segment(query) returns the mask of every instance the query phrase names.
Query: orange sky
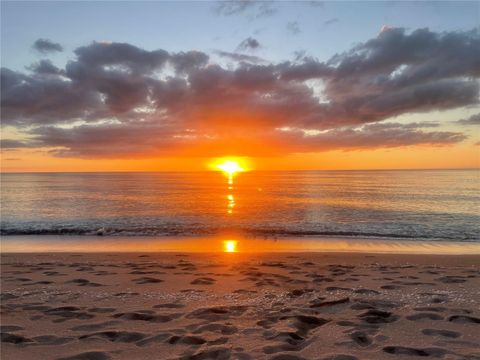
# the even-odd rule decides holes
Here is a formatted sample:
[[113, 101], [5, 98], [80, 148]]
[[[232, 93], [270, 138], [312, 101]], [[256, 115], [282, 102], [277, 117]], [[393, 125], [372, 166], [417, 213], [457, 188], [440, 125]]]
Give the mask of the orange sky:
[[[422, 146], [415, 146], [387, 149], [344, 151], [330, 151], [319, 153], [294, 154], [276, 157], [250, 158], [252, 170], [299, 170], [306, 169], [310, 170], [319, 169], [331, 170], [338, 169], [397, 169], [420, 168], [480, 168], [480, 145], [466, 144], [440, 147]], [[1, 172], [75, 172], [130, 171], [197, 171], [208, 170], [208, 164], [212, 162], [210, 158], [180, 158], [118, 159], [91, 159], [60, 158], [50, 156], [37, 150], [19, 150], [15, 151], [3, 151], [1, 158]]]

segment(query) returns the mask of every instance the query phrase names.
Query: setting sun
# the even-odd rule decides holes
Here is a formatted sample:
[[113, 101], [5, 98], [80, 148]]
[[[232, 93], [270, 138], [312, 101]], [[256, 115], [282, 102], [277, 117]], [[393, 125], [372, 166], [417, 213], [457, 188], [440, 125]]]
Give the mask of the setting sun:
[[234, 173], [244, 171], [244, 169], [235, 161], [225, 161], [224, 163], [217, 165], [217, 168], [221, 170], [229, 175], [233, 175]]
[[219, 158], [213, 160], [209, 165], [210, 169], [217, 171], [221, 171], [230, 178], [237, 173], [242, 172], [248, 171], [249, 169], [248, 161], [244, 158]]
[[237, 241], [231, 240], [226, 240], [228, 241], [224, 241], [224, 252], [236, 252], [237, 250]]

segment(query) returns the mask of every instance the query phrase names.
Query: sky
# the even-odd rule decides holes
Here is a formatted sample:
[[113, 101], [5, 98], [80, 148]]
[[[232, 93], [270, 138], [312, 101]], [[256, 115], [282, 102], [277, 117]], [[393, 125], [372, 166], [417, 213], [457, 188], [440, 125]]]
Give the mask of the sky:
[[388, 2], [258, 1], [45, 2], [1, 1], [1, 169], [6, 172], [51, 171], [125, 171], [204, 170], [212, 158], [230, 156], [250, 158], [254, 168], [262, 170], [416, 168], [468, 168], [480, 166], [480, 2]]

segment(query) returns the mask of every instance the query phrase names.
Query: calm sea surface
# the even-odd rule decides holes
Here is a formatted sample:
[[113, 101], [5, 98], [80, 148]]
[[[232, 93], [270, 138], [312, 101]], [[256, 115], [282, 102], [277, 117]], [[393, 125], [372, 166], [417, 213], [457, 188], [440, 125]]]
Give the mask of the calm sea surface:
[[89, 173], [1, 174], [1, 235], [63, 234], [116, 236], [187, 235], [210, 235], [228, 232], [264, 237], [315, 235], [319, 236], [372, 237], [387, 239], [478, 241], [480, 237], [480, 170], [427, 170], [423, 171], [337, 171], [249, 172], [236, 175], [231, 186], [224, 174], [215, 172], [195, 173]]

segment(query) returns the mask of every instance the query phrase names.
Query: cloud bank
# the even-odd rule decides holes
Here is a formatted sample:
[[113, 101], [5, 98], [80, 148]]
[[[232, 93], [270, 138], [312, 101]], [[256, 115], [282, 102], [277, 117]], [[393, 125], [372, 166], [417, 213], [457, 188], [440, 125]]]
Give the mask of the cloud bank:
[[54, 155], [91, 158], [144, 157], [170, 155], [199, 156], [238, 155], [270, 155], [343, 149], [347, 150], [422, 145], [441, 146], [461, 142], [467, 137], [461, 132], [440, 131], [431, 123], [402, 124], [382, 121], [403, 114], [456, 108], [479, 104], [480, 40], [478, 31], [437, 33], [422, 28], [411, 33], [399, 28], [388, 28], [375, 37], [323, 62], [310, 57], [279, 63], [258, 62], [258, 58], [234, 53], [220, 52], [216, 53], [235, 62], [236, 66], [226, 68], [214, 62], [206, 52], [194, 51], [173, 53], [162, 49], [148, 51], [127, 43], [106, 43], [96, 42], [75, 49], [73, 59], [60, 69], [47, 59], [33, 64], [24, 73], [1, 68], [1, 91], [2, 125], [14, 127], [25, 135], [25, 140], [3, 139], [3, 149], [49, 147]]

